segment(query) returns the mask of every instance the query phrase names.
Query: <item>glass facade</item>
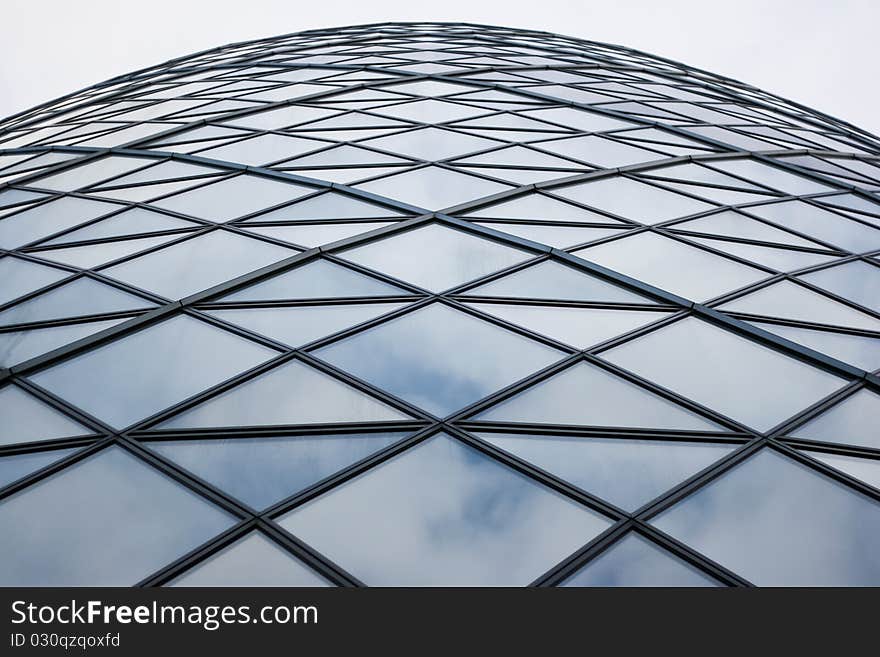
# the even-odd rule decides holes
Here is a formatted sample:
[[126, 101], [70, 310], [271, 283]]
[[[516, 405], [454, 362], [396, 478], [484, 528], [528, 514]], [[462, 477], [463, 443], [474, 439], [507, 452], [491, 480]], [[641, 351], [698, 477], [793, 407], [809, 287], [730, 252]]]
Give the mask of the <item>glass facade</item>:
[[118, 77], [3, 120], [0, 130], [0, 585], [300, 586], [715, 586], [880, 585], [880, 140], [855, 127], [742, 83], [629, 49], [538, 32], [462, 24], [382, 24], [298, 33], [218, 48]]

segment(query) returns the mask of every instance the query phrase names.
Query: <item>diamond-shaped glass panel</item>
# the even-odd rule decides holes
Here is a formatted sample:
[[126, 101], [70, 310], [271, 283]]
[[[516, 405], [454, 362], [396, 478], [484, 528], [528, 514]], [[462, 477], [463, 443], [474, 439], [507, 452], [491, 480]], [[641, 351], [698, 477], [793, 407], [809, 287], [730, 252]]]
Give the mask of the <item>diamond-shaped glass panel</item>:
[[50, 391], [116, 427], [123, 427], [132, 423], [272, 357], [276, 352], [195, 319], [181, 315], [89, 351], [31, 376], [32, 380]]
[[716, 443], [567, 437], [545, 435], [480, 433], [481, 438], [571, 483], [628, 511], [634, 510], [731, 452], [735, 447]]
[[403, 173], [385, 177], [356, 185], [361, 189], [385, 197], [431, 210], [438, 210], [460, 204], [460, 203], [499, 193], [514, 188], [511, 186], [433, 166], [429, 166]]
[[340, 255], [348, 260], [433, 291], [441, 291], [534, 257], [531, 253], [465, 232], [437, 224], [431, 224], [381, 239], [344, 251]]
[[603, 179], [573, 187], [569, 187], [553, 190], [556, 194], [623, 218], [646, 224], [652, 224], [709, 210], [717, 207], [708, 203], [627, 178], [617, 177]]
[[[0, 581], [6, 586], [117, 586], [132, 585], [234, 524], [234, 518], [118, 447], [110, 447], [0, 502], [0, 521], [6, 530], [0, 534], [0, 549], [5, 557], [0, 564]], [[33, 513], [39, 514], [40, 522], [34, 522]]]
[[0, 426], [0, 445], [38, 441], [87, 435], [93, 432], [40, 401], [17, 386], [8, 385], [0, 389], [0, 417], [4, 418]]
[[204, 402], [161, 424], [160, 428], [194, 428], [211, 427], [285, 425], [407, 420], [411, 418], [388, 405], [332, 377], [297, 361], [293, 361], [280, 366]]
[[652, 524], [756, 584], [774, 586], [863, 586], [880, 584], [880, 552], [876, 549], [880, 536], [880, 504], [772, 450], [765, 449], [652, 520]]
[[298, 251], [222, 230], [216, 230], [172, 245], [102, 270], [103, 274], [172, 299], [182, 298], [296, 254]]
[[880, 434], [877, 430], [877, 419], [880, 415], [880, 396], [864, 389], [857, 392], [821, 415], [790, 432], [794, 436], [819, 441], [860, 446], [880, 449]]
[[631, 371], [759, 430], [765, 431], [844, 385], [844, 380], [708, 323], [692, 318], [687, 318], [602, 353], [602, 358]]
[[405, 433], [386, 433], [301, 435], [246, 438], [164, 441], [148, 443], [152, 449], [254, 508], [259, 510], [294, 494], [401, 439]]
[[317, 587], [329, 586], [328, 582], [273, 542], [258, 532], [252, 532], [193, 567], [167, 585], [177, 587], [256, 587], [260, 586]]
[[637, 534], [630, 533], [565, 581], [561, 586], [570, 587], [697, 587], [718, 586], [716, 582], [707, 575]]
[[278, 520], [282, 526], [370, 585], [408, 585], [523, 586], [530, 582], [611, 525], [609, 520], [505, 467], [486, 456], [441, 434], [294, 510]]
[[475, 420], [527, 423], [681, 429], [703, 431], [714, 431], [720, 429], [717, 425], [663, 398], [595, 366], [580, 363], [509, 398], [475, 416]]
[[694, 301], [704, 301], [751, 284], [768, 277], [768, 273], [654, 233], [642, 233], [573, 252], [580, 257]]
[[304, 196], [313, 190], [283, 181], [253, 176], [241, 175], [175, 195], [153, 203], [158, 207], [216, 222], [225, 221]]
[[[217, 317], [293, 346], [299, 346], [398, 309], [404, 305], [399, 303], [374, 303], [370, 304], [348, 304], [342, 305], [236, 309], [209, 311], [208, 314]], [[2, 354], [2, 333], [0, 333], [0, 354]]]
[[315, 351], [317, 356], [432, 413], [446, 415], [561, 358], [563, 353], [485, 322], [441, 304], [434, 304]]

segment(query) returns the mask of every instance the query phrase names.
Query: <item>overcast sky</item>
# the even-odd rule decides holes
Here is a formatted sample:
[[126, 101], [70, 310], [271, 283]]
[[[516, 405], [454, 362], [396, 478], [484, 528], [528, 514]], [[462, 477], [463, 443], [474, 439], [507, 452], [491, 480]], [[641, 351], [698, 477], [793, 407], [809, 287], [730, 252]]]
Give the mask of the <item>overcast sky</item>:
[[632, 47], [731, 77], [813, 107], [880, 135], [880, 116], [875, 108], [880, 94], [877, 82], [879, 0], [595, 0], [359, 0], [80, 0], [1, 0], [3, 17], [0, 68], [0, 118], [100, 81], [182, 55], [233, 42], [316, 28], [396, 20], [405, 21], [437, 20], [482, 23], [541, 30]]

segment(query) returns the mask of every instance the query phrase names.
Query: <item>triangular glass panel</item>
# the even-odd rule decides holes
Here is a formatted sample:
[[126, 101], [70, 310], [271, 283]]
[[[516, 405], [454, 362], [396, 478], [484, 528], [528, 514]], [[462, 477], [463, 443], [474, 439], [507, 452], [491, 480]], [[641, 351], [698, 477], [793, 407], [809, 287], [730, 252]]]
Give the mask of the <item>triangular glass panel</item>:
[[280, 525], [369, 585], [525, 586], [612, 525], [611, 520], [545, 487], [444, 434], [439, 434], [278, 518]]
[[33, 252], [33, 256], [83, 269], [90, 269], [114, 260], [143, 251], [178, 238], [181, 236], [176, 234], [110, 242], [103, 242], [95, 244]]
[[224, 230], [216, 230], [177, 242], [102, 270], [103, 274], [172, 299], [180, 299], [294, 255], [298, 252], [289, 248]]
[[[5, 559], [0, 568], [0, 580], [6, 586], [131, 586], [235, 525], [239, 518], [223, 510], [121, 447], [111, 446], [86, 457], [10, 497], [5, 498], [0, 508], [0, 522], [4, 528], [0, 542]], [[37, 531], [33, 525], [33, 512], [41, 517]]]
[[854, 260], [838, 266], [831, 267], [803, 275], [803, 280], [880, 313], [880, 267], [874, 266], [860, 260]]
[[357, 188], [382, 196], [432, 210], [437, 210], [512, 189], [512, 186], [433, 166], [429, 166], [359, 184]]
[[62, 191], [72, 191], [126, 173], [130, 171], [150, 165], [155, 160], [147, 159], [111, 156], [95, 160], [42, 178], [28, 184], [33, 187]]
[[110, 320], [66, 325], [23, 331], [10, 331], [0, 332], [0, 367], [10, 367], [55, 349], [72, 343], [76, 341], [122, 322], [125, 318]]
[[760, 328], [864, 370], [871, 372], [880, 369], [880, 336], [874, 337], [845, 333], [841, 333], [825, 330], [812, 330], [805, 328], [757, 322], [749, 322]]
[[586, 210], [553, 198], [537, 194], [533, 194], [502, 202], [477, 211], [465, 213], [470, 217], [504, 218], [534, 220], [551, 220], [590, 223], [624, 224], [618, 220]]
[[114, 216], [75, 230], [62, 236], [46, 242], [41, 245], [54, 245], [77, 241], [83, 241], [115, 237], [125, 237], [154, 232], [187, 228], [195, 228], [200, 225], [186, 220], [152, 211], [144, 208], [132, 208]]
[[597, 367], [583, 363], [579, 363], [474, 416], [473, 420], [546, 424], [556, 424], [613, 427], [653, 428], [704, 431], [718, 431], [720, 426], [668, 400]]
[[325, 108], [293, 105], [262, 112], [250, 114], [245, 116], [228, 120], [229, 125], [250, 128], [260, 130], [276, 130], [286, 127], [326, 118], [339, 113], [338, 111]]
[[[303, 135], [309, 134], [305, 131], [318, 130], [322, 131], [333, 130], [342, 130], [382, 128], [391, 128], [402, 129], [412, 126], [408, 123], [372, 115], [355, 112], [350, 112], [304, 125], [298, 127]], [[364, 133], [364, 137], [371, 136]]]
[[95, 218], [123, 208], [125, 206], [68, 196], [17, 213], [5, 216], [0, 221], [0, 248], [13, 249]]
[[292, 221], [367, 218], [401, 216], [401, 212], [376, 205], [346, 195], [333, 192], [327, 192], [264, 214], [253, 217], [247, 221], [261, 222], [276, 221]]
[[189, 178], [199, 176], [224, 174], [224, 170], [189, 163], [175, 160], [169, 160], [112, 180], [102, 185], [104, 187], [129, 186], [144, 183], [153, 183], [182, 178]]
[[[766, 193], [766, 190], [744, 181], [699, 164], [693, 163], [678, 164], [657, 169], [648, 170], [645, 175], [667, 179], [680, 182], [705, 183]], [[665, 185], [667, 180], [662, 180]]]
[[738, 159], [712, 162], [712, 166], [730, 173], [750, 179], [792, 195], [802, 195], [834, 191], [835, 188], [821, 184], [809, 178], [798, 175], [777, 167], [763, 163], [751, 158]]
[[[460, 159], [461, 163], [474, 164], [483, 164], [512, 166], [530, 168], [551, 168], [584, 169], [577, 163], [520, 146], [511, 146], [480, 155], [466, 156]], [[556, 172], [556, 177], [561, 177], [572, 174], [565, 172]]]
[[610, 168], [626, 166], [633, 164], [653, 161], [665, 158], [664, 154], [625, 144], [598, 136], [583, 136], [543, 142], [539, 144], [541, 148], [552, 153], [595, 165], [602, 168]]
[[601, 114], [579, 109], [567, 108], [553, 108], [547, 109], [528, 110], [527, 115], [558, 124], [567, 128], [574, 128], [588, 132], [601, 132], [636, 127], [633, 123]]
[[707, 300], [757, 282], [770, 276], [767, 272], [653, 232], [642, 232], [575, 251], [575, 255], [643, 282], [696, 301]]
[[0, 325], [20, 324], [107, 313], [139, 310], [154, 307], [153, 303], [111, 286], [90, 279], [82, 277], [0, 312]]
[[572, 172], [551, 171], [536, 169], [519, 169], [484, 166], [457, 166], [456, 168], [466, 172], [470, 172], [488, 176], [520, 186], [534, 184], [541, 182], [568, 177]]
[[70, 272], [42, 265], [22, 259], [10, 257], [0, 257], [0, 281], [4, 282], [0, 290], [0, 306], [21, 296], [70, 276]]
[[653, 224], [713, 209], [714, 205], [634, 180], [622, 177], [612, 177], [554, 190], [555, 194], [618, 216], [645, 224]]
[[130, 187], [119, 187], [111, 189], [90, 192], [94, 197], [135, 202], [142, 202], [189, 189], [205, 182], [203, 178], [198, 179], [167, 182], [152, 184], [142, 184]]
[[[371, 178], [401, 171], [408, 167], [354, 167], [309, 169], [289, 168], [285, 166], [284, 170], [293, 174], [328, 182], [348, 185]], [[281, 168], [281, 164], [274, 168]]]
[[[296, 347], [393, 311], [405, 305], [401, 303], [373, 303], [371, 304], [346, 304], [342, 305], [269, 308], [255, 308], [206, 311], [211, 315], [238, 325], [291, 346]], [[2, 333], [0, 333], [0, 345], [2, 345]]]
[[561, 128], [516, 114], [506, 113], [500, 113], [484, 117], [457, 122], [454, 127], [469, 128], [499, 128], [516, 130], [521, 131], [533, 131], [564, 130], [570, 134], [571, 130], [566, 128]]
[[520, 237], [542, 244], [558, 248], [565, 248], [589, 242], [620, 233], [620, 229], [612, 228], [549, 225], [543, 224], [477, 222], [479, 225]]
[[487, 113], [484, 109], [437, 100], [429, 99], [380, 108], [375, 112], [396, 118], [428, 124], [444, 123], [477, 116]]
[[331, 167], [400, 164], [408, 164], [412, 161], [351, 145], [340, 145], [315, 154], [302, 156], [282, 163], [284, 167], [310, 167], [327, 166]]
[[731, 237], [739, 239], [763, 241], [791, 246], [800, 246], [819, 249], [820, 245], [751, 218], [741, 213], [729, 210], [674, 225], [674, 229]]
[[351, 433], [218, 439], [159, 441], [148, 443], [150, 448], [255, 509], [261, 510], [310, 486], [403, 438], [405, 432], [383, 432], [379, 433]]
[[388, 405], [330, 376], [297, 361], [291, 361], [204, 402], [158, 425], [162, 429], [313, 424], [355, 422], [371, 422], [407, 420], [411, 418]]
[[0, 456], [0, 490], [7, 485], [62, 459], [75, 452], [78, 448], [65, 449]]
[[875, 500], [773, 449], [764, 448], [650, 520], [651, 524], [702, 554], [759, 586], [876, 586], [880, 581], [880, 552], [873, 548], [880, 528], [880, 504]]
[[782, 281], [718, 306], [722, 310], [760, 315], [875, 331], [880, 331], [880, 321], [872, 317], [790, 281]]
[[290, 183], [277, 180], [247, 175], [240, 175], [162, 199], [154, 204], [158, 207], [216, 222], [225, 221], [304, 196], [313, 190]]
[[402, 232], [345, 251], [340, 254], [348, 260], [434, 291], [441, 291], [529, 259], [533, 257], [531, 253], [439, 224], [431, 224]]
[[14, 205], [23, 204], [30, 201], [35, 202], [38, 200], [48, 198], [49, 194], [17, 189], [7, 189], [4, 191], [0, 192], [0, 208], [7, 208]]
[[[388, 128], [364, 128], [347, 130], [345, 129], [315, 130], [305, 130], [311, 126], [307, 126], [293, 133], [300, 136], [336, 142], [344, 142], [355, 141], [388, 134], [399, 131], [400, 127]], [[278, 164], [273, 168], [277, 168], [288, 165], [284, 164]], [[408, 127], [405, 123], [402, 127]]]
[[863, 388], [816, 418], [790, 432], [791, 435], [812, 440], [842, 444], [847, 444], [880, 449], [880, 432], [876, 431], [877, 419], [880, 415], [880, 396]]
[[249, 232], [284, 241], [308, 248], [327, 244], [376, 229], [393, 225], [394, 222], [361, 222], [357, 223], [337, 223], [273, 226], [263, 226], [247, 227]]
[[316, 356], [376, 386], [435, 414], [445, 416], [562, 358], [563, 352], [440, 303], [435, 303], [404, 314], [315, 350]]
[[255, 531], [240, 539], [201, 562], [170, 582], [165, 586], [178, 587], [324, 587], [329, 586], [328, 582], [264, 535]]
[[325, 142], [297, 137], [272, 134], [265, 134], [259, 136], [204, 150], [200, 150], [196, 154], [201, 157], [234, 162], [254, 166], [261, 166], [314, 151], [325, 146]]
[[252, 133], [247, 131], [222, 127], [218, 126], [209, 125], [184, 131], [176, 134], [161, 138], [154, 143], [149, 144], [150, 149], [162, 151], [173, 149], [165, 148], [165, 145], [191, 143], [202, 141], [206, 142], [211, 141], [214, 143], [222, 143], [221, 140], [226, 141], [236, 138], [244, 137]]
[[737, 205], [765, 201], [775, 196], [768, 192], [764, 194], [724, 189], [703, 185], [665, 181], [658, 181], [666, 188], [698, 196], [722, 205]]
[[325, 260], [316, 260], [222, 298], [224, 302], [285, 300], [344, 297], [374, 297], [409, 295], [408, 291]]
[[466, 291], [466, 295], [477, 296], [505, 297], [622, 303], [654, 304], [652, 300], [568, 266], [552, 261], [545, 261]]
[[0, 426], [0, 445], [40, 441], [89, 435], [92, 431], [47, 405], [17, 386], [9, 385], [0, 389], [0, 417], [4, 418]]
[[869, 249], [880, 249], [880, 231], [864, 224], [800, 200], [792, 200], [765, 205], [748, 207], [748, 212], [769, 220], [779, 225], [784, 226], [856, 253]]
[[429, 127], [372, 139], [361, 143], [368, 146], [428, 161], [444, 160], [467, 153], [484, 150], [498, 146], [499, 142], [453, 131]]
[[875, 488], [880, 489], [880, 460], [819, 452], [803, 450], [806, 454]]
[[719, 586], [717, 582], [691, 565], [667, 552], [652, 542], [634, 533], [629, 533], [622, 539], [563, 582], [560, 586], [567, 587], [704, 587]]
[[586, 348], [663, 318], [671, 314], [657, 312], [566, 307], [556, 306], [552, 307], [520, 304], [468, 303], [468, 305], [527, 329], [547, 336], [580, 349]]
[[473, 90], [473, 87], [435, 80], [423, 80], [415, 82], [408, 82], [386, 88], [394, 91], [428, 97], [435, 97], [465, 92]]
[[695, 442], [567, 437], [536, 434], [478, 433], [480, 438], [627, 511], [633, 511], [732, 452], [736, 445]]

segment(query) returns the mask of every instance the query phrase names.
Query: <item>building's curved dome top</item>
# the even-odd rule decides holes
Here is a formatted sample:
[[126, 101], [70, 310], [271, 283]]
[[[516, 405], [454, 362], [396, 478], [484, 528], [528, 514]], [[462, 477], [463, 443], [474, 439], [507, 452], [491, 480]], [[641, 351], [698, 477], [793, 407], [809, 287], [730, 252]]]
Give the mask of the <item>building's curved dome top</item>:
[[623, 585], [880, 584], [880, 141], [860, 129], [741, 83], [621, 47], [535, 32], [464, 24], [384, 24], [307, 32], [225, 46], [111, 80], [0, 121], [0, 509], [0, 585], [314, 584]]

